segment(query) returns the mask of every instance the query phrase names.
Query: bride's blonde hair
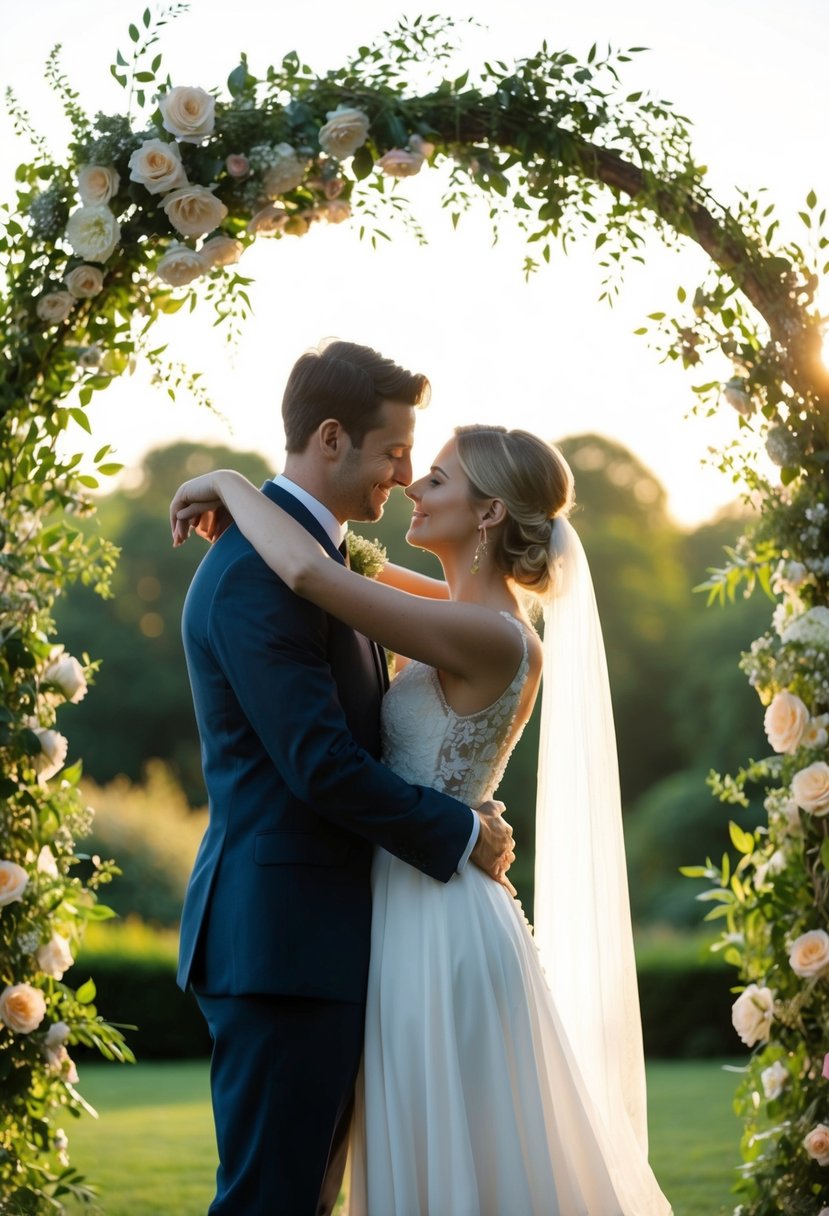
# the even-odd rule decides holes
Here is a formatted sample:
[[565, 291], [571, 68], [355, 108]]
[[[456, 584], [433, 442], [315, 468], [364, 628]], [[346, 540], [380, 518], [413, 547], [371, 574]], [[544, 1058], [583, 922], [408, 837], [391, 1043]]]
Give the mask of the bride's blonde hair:
[[457, 456], [469, 483], [471, 499], [500, 498], [505, 505], [507, 517], [503, 525], [493, 534], [491, 551], [496, 568], [534, 595], [543, 596], [550, 591], [556, 562], [551, 546], [553, 519], [569, 513], [574, 503], [574, 483], [572, 473], [561, 452], [553, 445], [527, 431], [487, 425], [472, 425], [455, 428]]

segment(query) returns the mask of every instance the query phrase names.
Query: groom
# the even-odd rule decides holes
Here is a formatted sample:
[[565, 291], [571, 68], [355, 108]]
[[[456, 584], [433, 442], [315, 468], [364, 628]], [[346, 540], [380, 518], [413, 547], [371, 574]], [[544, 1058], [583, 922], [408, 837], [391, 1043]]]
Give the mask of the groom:
[[[314, 1216], [331, 1212], [342, 1180], [354, 1084], [361, 1053], [370, 940], [370, 870], [373, 846], [381, 846], [437, 880], [446, 882], [470, 860], [496, 876], [511, 854], [511, 829], [495, 814], [480, 815], [445, 794], [409, 785], [380, 764], [380, 703], [388, 681], [379, 646], [288, 590], [233, 526], [207, 552], [194, 578], [183, 611], [183, 637], [201, 743], [211, 817], [191, 875], [182, 916], [179, 985], [192, 986], [213, 1038], [211, 1085], [220, 1164], [211, 1216]], [[282, 399], [287, 455], [284, 474], [262, 488], [309, 531], [335, 560], [343, 562], [346, 520], [378, 520], [392, 487], [409, 485], [416, 408], [428, 398], [428, 381], [364, 346], [335, 341], [298, 359]]]

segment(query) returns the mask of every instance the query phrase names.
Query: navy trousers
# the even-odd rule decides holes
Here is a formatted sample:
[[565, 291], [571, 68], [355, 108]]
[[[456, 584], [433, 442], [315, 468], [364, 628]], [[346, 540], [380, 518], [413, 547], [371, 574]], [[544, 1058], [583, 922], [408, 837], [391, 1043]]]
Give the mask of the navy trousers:
[[211, 996], [194, 990], [212, 1037], [211, 1089], [218, 1150], [217, 1192], [208, 1216], [329, 1216], [339, 1192], [346, 1159], [354, 1086], [361, 1056], [365, 1005], [288, 996]]

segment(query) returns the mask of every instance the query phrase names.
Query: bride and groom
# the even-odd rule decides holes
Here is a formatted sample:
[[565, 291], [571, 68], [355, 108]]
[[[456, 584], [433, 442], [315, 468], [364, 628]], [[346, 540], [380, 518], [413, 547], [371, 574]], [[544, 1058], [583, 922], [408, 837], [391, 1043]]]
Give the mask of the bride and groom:
[[[566, 518], [574, 494], [571, 473], [557, 449], [525, 432], [493, 427], [459, 427], [426, 475], [410, 485], [415, 410], [428, 397], [429, 383], [365, 347], [336, 341], [299, 358], [282, 399], [287, 453], [284, 474], [259, 490], [228, 470], [191, 480], [178, 489], [170, 510], [175, 544], [185, 540], [192, 524], [214, 541], [194, 577], [184, 610], [183, 633], [210, 802], [210, 820], [190, 880], [182, 918], [179, 983], [193, 989], [214, 1041], [210, 1080], [220, 1160], [213, 1216], [311, 1216], [332, 1211], [351, 1147], [350, 1216], [662, 1216], [670, 1210], [647, 1164], [643, 1066], [612, 725], [600, 632], [584, 555]], [[504, 874], [513, 858], [511, 831], [491, 799], [536, 697], [544, 671], [537, 827], [536, 939]], [[343, 543], [347, 519], [377, 520], [394, 485], [404, 486], [414, 505], [408, 540], [440, 557], [446, 583], [388, 564], [374, 581], [349, 570]], [[527, 614], [533, 603], [545, 605], [544, 645]], [[401, 656], [390, 687], [381, 645]]]

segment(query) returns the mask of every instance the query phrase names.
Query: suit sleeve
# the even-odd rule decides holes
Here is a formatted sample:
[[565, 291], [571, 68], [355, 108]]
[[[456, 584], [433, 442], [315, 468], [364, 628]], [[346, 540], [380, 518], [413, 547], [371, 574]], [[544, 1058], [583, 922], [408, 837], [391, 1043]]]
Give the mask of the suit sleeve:
[[358, 746], [347, 727], [327, 657], [327, 616], [320, 608], [292, 594], [254, 552], [235, 561], [222, 576], [212, 603], [208, 627], [209, 643], [244, 713], [292, 794], [322, 817], [363, 836], [431, 876], [446, 882], [455, 872], [469, 842], [474, 819], [469, 807], [436, 790], [408, 784]]

